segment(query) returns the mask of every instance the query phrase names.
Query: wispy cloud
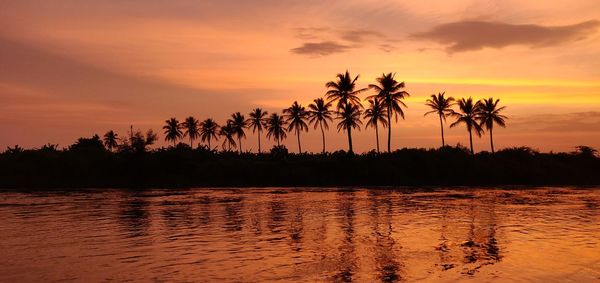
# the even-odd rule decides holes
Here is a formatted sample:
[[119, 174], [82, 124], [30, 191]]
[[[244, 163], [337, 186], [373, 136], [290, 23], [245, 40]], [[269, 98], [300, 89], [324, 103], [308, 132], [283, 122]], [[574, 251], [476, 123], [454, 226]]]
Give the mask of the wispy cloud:
[[339, 53], [348, 51], [352, 47], [345, 45], [332, 41], [324, 41], [322, 42], [308, 42], [299, 47], [291, 49], [291, 52], [298, 54], [304, 55], [308, 55], [314, 57], [318, 57], [330, 55], [335, 53]]
[[534, 48], [553, 46], [584, 39], [593, 34], [600, 26], [600, 21], [596, 20], [591, 20], [571, 25], [559, 26], [545, 26], [532, 24], [520, 25], [496, 22], [476, 21], [462, 21], [443, 24], [436, 26], [432, 30], [425, 32], [413, 34], [410, 38], [433, 41], [445, 45], [447, 53], [479, 50], [486, 47], [495, 48], [501, 48], [512, 45], [525, 45]]
[[577, 131], [588, 132], [597, 132], [597, 129], [600, 129], [600, 112], [596, 111], [591, 111], [587, 112], [578, 112], [562, 114], [540, 114], [528, 116], [516, 116], [511, 119], [511, 127], [517, 129], [521, 129], [529, 131], [542, 132], [573, 132]]

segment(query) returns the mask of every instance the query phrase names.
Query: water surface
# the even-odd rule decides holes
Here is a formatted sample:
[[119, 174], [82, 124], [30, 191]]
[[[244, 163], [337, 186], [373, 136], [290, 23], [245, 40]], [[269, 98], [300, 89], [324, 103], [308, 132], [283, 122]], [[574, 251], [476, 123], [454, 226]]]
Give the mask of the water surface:
[[270, 281], [289, 282], [317, 282], [474, 281], [572, 281], [583, 282], [600, 280], [600, 189], [539, 188], [512, 190], [490, 189], [380, 190], [356, 189], [269, 188], [265, 189], [209, 189], [136, 191], [114, 190], [67, 192], [0, 193], [0, 282], [117, 281], [248, 282]]

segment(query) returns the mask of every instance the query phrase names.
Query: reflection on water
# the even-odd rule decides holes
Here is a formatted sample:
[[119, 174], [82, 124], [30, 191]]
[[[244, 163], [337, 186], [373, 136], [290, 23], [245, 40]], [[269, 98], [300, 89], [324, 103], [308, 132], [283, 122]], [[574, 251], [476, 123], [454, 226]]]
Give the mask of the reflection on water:
[[520, 190], [406, 190], [388, 190], [278, 189], [213, 189], [132, 191], [114, 190], [76, 192], [0, 193], [0, 252], [0, 282], [55, 281], [71, 280], [78, 281], [219, 281], [350, 282], [449, 281], [465, 280], [492, 281], [521, 280], [600, 281], [600, 190], [544, 188]]

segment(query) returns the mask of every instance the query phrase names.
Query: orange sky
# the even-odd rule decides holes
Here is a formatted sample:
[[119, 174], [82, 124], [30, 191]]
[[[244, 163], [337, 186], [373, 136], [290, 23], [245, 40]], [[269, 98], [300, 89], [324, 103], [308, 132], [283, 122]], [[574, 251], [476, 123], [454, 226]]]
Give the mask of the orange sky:
[[[434, 147], [440, 144], [438, 120], [434, 117], [423, 117], [425, 100], [430, 94], [444, 91], [451, 96], [496, 97], [507, 107], [508, 128], [495, 130], [494, 137], [497, 148], [525, 145], [545, 151], [571, 151], [575, 145], [585, 144], [600, 148], [600, 10], [597, 1], [455, 1], [349, 1], [281, 1], [277, 0], [237, 1], [88, 1], [61, 0], [49, 1], [8, 0], [0, 4], [0, 148], [16, 144], [28, 147], [38, 147], [47, 142], [68, 146], [77, 138], [113, 129], [124, 136], [131, 123], [136, 128], [160, 131], [164, 120], [173, 116], [182, 119], [190, 115], [202, 119], [211, 117], [222, 123], [234, 111], [249, 112], [254, 106], [277, 112], [297, 100], [305, 105], [325, 92], [324, 83], [347, 69], [353, 74], [360, 73], [359, 86], [365, 87], [383, 72], [397, 72], [397, 78], [404, 81], [411, 96], [407, 101], [406, 119], [393, 126], [393, 147]], [[355, 150], [360, 152], [374, 148], [374, 131], [364, 129], [355, 136]], [[347, 148], [345, 135], [332, 128], [327, 134], [328, 150]], [[447, 143], [468, 144], [468, 137], [465, 128], [447, 130]], [[320, 133], [312, 131], [304, 136], [304, 148], [310, 151], [320, 151]], [[489, 150], [488, 136], [475, 142], [475, 150]], [[250, 133], [244, 147], [256, 150], [255, 136]], [[291, 150], [297, 150], [294, 138], [285, 142]]]

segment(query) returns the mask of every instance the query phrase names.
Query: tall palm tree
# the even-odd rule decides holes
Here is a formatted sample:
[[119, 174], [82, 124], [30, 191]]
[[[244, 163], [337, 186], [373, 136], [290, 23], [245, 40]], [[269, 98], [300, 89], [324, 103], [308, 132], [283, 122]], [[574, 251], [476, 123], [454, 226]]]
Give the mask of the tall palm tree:
[[230, 123], [234, 134], [237, 136], [239, 147], [239, 152], [241, 155], [242, 151], [242, 147], [241, 138], [246, 138], [245, 131], [244, 131], [247, 126], [247, 122], [244, 116], [239, 112], [235, 112], [237, 113], [232, 114], [231, 118], [228, 120], [228, 124]]
[[311, 109], [308, 111], [309, 123], [314, 125], [314, 129], [317, 129], [318, 125], [320, 127], [322, 135], [322, 153], [325, 153], [325, 141], [324, 128], [329, 130], [328, 121], [332, 121], [332, 112], [328, 109], [332, 106], [330, 102], [325, 102], [323, 98], [313, 99], [314, 103], [309, 104], [308, 108]]
[[453, 104], [455, 99], [452, 97], [445, 97], [445, 91], [436, 95], [432, 94], [430, 99], [427, 98], [426, 105], [434, 109], [424, 114], [424, 116], [435, 113], [439, 116], [441, 131], [442, 143], [442, 147], [446, 146], [445, 145], [443, 121], [444, 123], [446, 121], [446, 117], [451, 115], [453, 111], [452, 111], [451, 107]]
[[166, 125], [164, 126], [163, 127], [166, 141], [171, 141], [173, 142], [173, 146], [175, 146], [177, 140], [182, 138], [183, 137], [183, 133], [181, 130], [182, 126], [176, 118], [169, 118], [171, 119], [165, 121]]
[[353, 127], [359, 130], [362, 123], [360, 119], [361, 115], [361, 111], [359, 106], [351, 104], [346, 104], [343, 109], [337, 112], [338, 116], [337, 119], [341, 120], [340, 121], [337, 126], [338, 131], [342, 130], [347, 130], [349, 147], [349, 153], [352, 154], [353, 152], [351, 131]]
[[104, 144], [108, 150], [112, 152], [113, 150], [114, 149], [118, 147], [118, 142], [119, 138], [117, 134], [112, 130], [111, 130], [104, 134]]
[[184, 131], [185, 129], [183, 137], [188, 136], [190, 140], [190, 147], [194, 148], [193, 147], [193, 142], [199, 135], [199, 121], [193, 117], [189, 115], [182, 124]]
[[276, 113], [272, 113], [270, 117], [267, 120], [266, 126], [267, 132], [267, 139], [272, 137], [276, 140], [278, 147], [281, 141], [286, 138], [286, 122], [284, 118]]
[[328, 89], [326, 96], [329, 102], [337, 102], [336, 108], [339, 110], [345, 107], [346, 104], [352, 104], [357, 105], [361, 108], [361, 103], [359, 98], [358, 98], [357, 94], [366, 90], [367, 89], [360, 89], [356, 90], [356, 81], [358, 80], [359, 76], [352, 78], [348, 71], [343, 74], [336, 74], [337, 80], [335, 81], [330, 81], [325, 84]]
[[368, 100], [369, 106], [364, 112], [364, 116], [367, 120], [366, 127], [372, 126], [375, 130], [376, 136], [376, 144], [377, 152], [380, 153], [379, 141], [378, 128], [378, 124], [381, 123], [385, 128], [388, 124], [386, 118], [385, 109], [379, 99], [376, 97]]
[[262, 130], [265, 126], [265, 120], [268, 113], [267, 111], [264, 111], [260, 108], [255, 108], [249, 115], [250, 118], [248, 120], [248, 126], [252, 128], [253, 133], [257, 131], [258, 131], [258, 152], [261, 153], [261, 138], [260, 140]]
[[303, 131], [308, 131], [308, 126], [306, 122], [307, 114], [308, 114], [305, 108], [296, 101], [292, 105], [292, 106], [283, 110], [284, 116], [288, 124], [288, 131], [295, 130], [297, 137], [299, 153], [302, 154], [300, 138], [300, 133]]
[[476, 122], [477, 117], [479, 116], [481, 104], [480, 102], [474, 103], [473, 104], [473, 100], [470, 96], [467, 100], [463, 98], [457, 102], [459, 112], [455, 112], [453, 111], [451, 115], [455, 117], [456, 121], [449, 126], [454, 127], [462, 123], [465, 124], [469, 133], [470, 148], [471, 154], [474, 154], [472, 136], [472, 131], [475, 131], [476, 135], [480, 137], [483, 131], [482, 127]]
[[229, 121], [228, 121], [226, 125], [225, 125], [220, 128], [219, 135], [223, 137], [222, 149], [225, 150], [225, 146], [228, 145], [228, 151], [231, 151], [231, 146], [236, 147], [235, 139], [234, 138], [235, 132], [233, 124]]
[[384, 74], [376, 79], [379, 84], [370, 84], [369, 87], [378, 93], [368, 98], [378, 97], [381, 101], [387, 112], [388, 128], [388, 152], [391, 152], [391, 116], [394, 115], [396, 123], [398, 120], [398, 114], [404, 119], [405, 118], [404, 113], [401, 107], [402, 106], [406, 108], [407, 106], [402, 100], [409, 96], [408, 92], [402, 90], [405, 86], [404, 82], [399, 82], [394, 79], [395, 74], [390, 73]]
[[489, 131], [491, 148], [492, 153], [494, 153], [493, 135], [492, 132], [494, 123], [502, 127], [505, 127], [505, 120], [509, 118], [499, 113], [507, 107], [503, 106], [498, 108], [499, 99], [495, 100], [491, 97], [480, 102], [480, 112], [477, 118], [480, 122], [480, 125], [484, 126]]
[[211, 144], [211, 140], [213, 139], [217, 140], [217, 137], [219, 126], [213, 119], [209, 118], [207, 119], [206, 119], [200, 123], [200, 137], [202, 142], [208, 142], [208, 146], [209, 150], [212, 150]]

